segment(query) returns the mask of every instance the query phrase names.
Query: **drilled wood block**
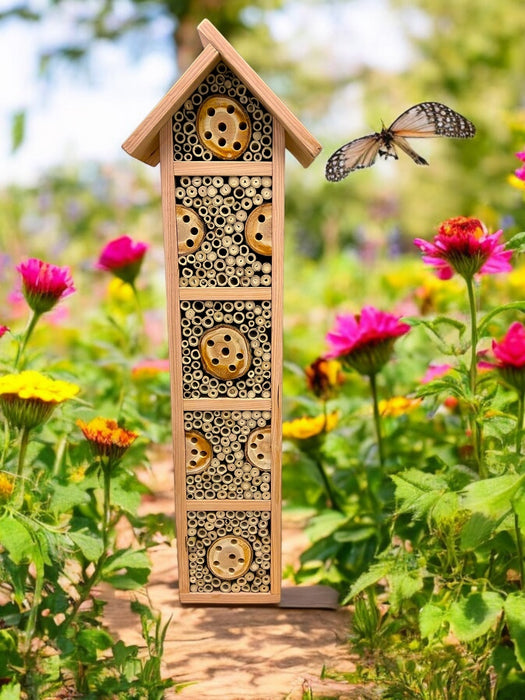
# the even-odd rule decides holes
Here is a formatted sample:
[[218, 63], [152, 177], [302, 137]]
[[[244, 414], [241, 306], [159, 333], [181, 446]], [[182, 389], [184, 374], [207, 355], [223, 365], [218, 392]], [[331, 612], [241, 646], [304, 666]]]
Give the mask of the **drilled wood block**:
[[271, 412], [250, 410], [218, 411], [184, 411], [184, 424], [186, 439], [186, 499], [195, 501], [214, 500], [248, 500], [269, 501], [271, 496]]
[[271, 337], [272, 321], [271, 300], [239, 300], [235, 301], [207, 300], [182, 300], [180, 306], [182, 339], [181, 344], [183, 372], [183, 397], [187, 399], [206, 398], [271, 398]]
[[209, 511], [189, 510], [187, 514], [187, 547], [189, 566], [189, 591], [195, 593], [266, 593], [270, 591], [272, 554], [270, 524], [271, 515], [269, 511]]
[[273, 151], [273, 139], [272, 116], [234, 73], [221, 61], [206, 77], [186, 100], [181, 108], [175, 112], [172, 119], [174, 160], [190, 161], [233, 160], [260, 162], [272, 160]]
[[208, 287], [270, 287], [272, 283], [272, 178], [268, 176], [176, 176], [175, 189], [179, 261], [179, 283], [181, 287], [195, 288]]

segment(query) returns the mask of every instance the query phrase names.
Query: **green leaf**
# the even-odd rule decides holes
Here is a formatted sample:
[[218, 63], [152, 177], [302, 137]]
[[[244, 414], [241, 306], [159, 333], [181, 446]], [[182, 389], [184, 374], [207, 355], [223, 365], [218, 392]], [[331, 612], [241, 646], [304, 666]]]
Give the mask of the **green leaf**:
[[78, 505], [88, 503], [90, 499], [88, 493], [82, 488], [76, 484], [72, 483], [71, 484], [65, 485], [55, 484], [53, 488], [53, 493], [50, 504], [51, 509], [55, 514], [68, 512]]
[[112, 506], [120, 508], [123, 511], [132, 515], [136, 515], [139, 506], [141, 501], [141, 494], [138, 492], [123, 488], [119, 483], [113, 483], [111, 489], [111, 502]]
[[14, 153], [19, 149], [23, 142], [25, 137], [26, 117], [26, 110], [21, 110], [16, 112], [12, 115], [11, 132], [11, 152]]
[[7, 685], [0, 688], [0, 700], [20, 700], [21, 696], [21, 688], [20, 684], [16, 682], [12, 682]]
[[410, 599], [416, 593], [422, 589], [423, 585], [423, 580], [419, 571], [413, 571], [393, 570], [387, 577], [390, 589], [389, 601], [391, 606], [391, 610], [395, 615], [400, 609], [403, 601]]
[[90, 534], [86, 534], [87, 530], [85, 531], [70, 531], [68, 534], [73, 543], [79, 548], [85, 558], [89, 561], [97, 561], [103, 553], [103, 546], [100, 540]]
[[113, 640], [109, 633], [101, 629], [83, 629], [76, 635], [75, 640], [76, 644], [85, 660], [93, 662], [97, 660], [99, 651], [104, 651], [112, 646]]
[[519, 252], [525, 252], [525, 232], [519, 232], [511, 237], [506, 243], [506, 249], [508, 250], [510, 249]]
[[371, 565], [369, 569], [358, 577], [351, 587], [347, 596], [343, 602], [345, 604], [361, 592], [365, 590], [387, 576], [393, 568], [393, 562], [389, 561], [382, 561]]
[[326, 511], [311, 519], [306, 529], [306, 533], [311, 541], [316, 542], [334, 533], [342, 524], [348, 520], [347, 516], [336, 511]]
[[396, 485], [395, 496], [401, 502], [400, 512], [412, 512], [415, 517], [424, 517], [436, 504], [448, 490], [448, 483], [442, 478], [435, 475], [426, 473], [416, 469], [410, 469], [397, 475], [390, 476]]
[[502, 476], [486, 479], [471, 483], [462, 491], [461, 506], [475, 512], [483, 513], [489, 517], [496, 518], [511, 509], [512, 501], [525, 481], [525, 475], [509, 474]]
[[448, 612], [447, 618], [453, 632], [459, 641], [471, 641], [487, 633], [496, 622], [503, 608], [503, 598], [496, 592], [474, 592], [456, 602], [452, 603]]
[[428, 603], [421, 608], [419, 616], [419, 623], [421, 636], [430, 640], [434, 638], [446, 620], [447, 611], [431, 603]]
[[464, 525], [461, 531], [460, 544], [462, 551], [473, 551], [480, 545], [489, 540], [496, 530], [497, 521], [493, 520], [478, 512], [474, 512], [467, 522]]
[[141, 587], [147, 582], [151, 568], [150, 562], [144, 550], [120, 550], [108, 558], [102, 569], [101, 578], [116, 588], [123, 590], [135, 590]]
[[525, 301], [516, 301], [496, 307], [486, 314], [478, 325], [478, 336], [479, 338], [483, 337], [491, 320], [497, 315], [503, 312], [510, 310], [518, 310], [525, 311]]
[[40, 555], [39, 547], [34, 541], [29, 529], [13, 517], [9, 516], [0, 520], [0, 543], [8, 552], [12, 560], [15, 564], [19, 564], [25, 560], [33, 560]]
[[369, 526], [370, 527], [358, 527], [354, 529], [343, 529], [335, 532], [333, 536], [336, 542], [358, 542], [370, 539], [377, 534], [377, 528]]
[[525, 670], [525, 593], [521, 591], [509, 594], [504, 603], [504, 609], [510, 636], [514, 644], [516, 657], [520, 665], [522, 670]]

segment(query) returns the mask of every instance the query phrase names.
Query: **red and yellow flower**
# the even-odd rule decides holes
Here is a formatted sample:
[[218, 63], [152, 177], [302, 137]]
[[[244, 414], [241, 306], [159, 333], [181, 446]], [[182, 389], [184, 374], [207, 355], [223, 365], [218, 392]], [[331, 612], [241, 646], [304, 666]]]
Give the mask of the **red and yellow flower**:
[[78, 420], [77, 424], [92, 447], [96, 455], [102, 457], [106, 457], [113, 461], [120, 459], [137, 438], [139, 433], [121, 427], [115, 420], [99, 417], [97, 417], [88, 422]]
[[471, 278], [476, 274], [487, 274], [511, 271], [510, 260], [513, 252], [505, 249], [505, 244], [500, 243], [502, 230], [489, 235], [483, 223], [477, 218], [459, 216], [445, 221], [440, 225], [438, 233], [431, 242], [417, 238], [413, 242], [423, 253], [423, 261], [435, 268], [437, 276], [441, 279], [450, 279], [455, 272], [466, 278]]

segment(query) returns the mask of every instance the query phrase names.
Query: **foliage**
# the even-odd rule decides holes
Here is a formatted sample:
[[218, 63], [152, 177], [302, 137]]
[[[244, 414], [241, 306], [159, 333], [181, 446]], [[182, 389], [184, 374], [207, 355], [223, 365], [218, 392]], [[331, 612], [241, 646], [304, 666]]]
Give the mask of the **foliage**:
[[[146, 586], [151, 568], [147, 550], [152, 543], [171, 540], [174, 528], [169, 519], [142, 517], [138, 511], [142, 495], [149, 492], [143, 477], [148, 465], [147, 445], [157, 438], [164, 442], [168, 433], [169, 391], [163, 363], [140, 363], [149, 349], [142, 306], [137, 305], [138, 289], [133, 279], [134, 294], [117, 289], [126, 301], [117, 311], [109, 307], [91, 322], [88, 315], [69, 332], [65, 350], [49, 334], [50, 323], [61, 323], [57, 314], [71, 302], [63, 292], [65, 275], [69, 270], [37, 261], [48, 277], [31, 277], [24, 290], [32, 309], [25, 329], [19, 331], [24, 303], [19, 300], [2, 338], [2, 383], [0, 398], [3, 415], [0, 466], [0, 698], [119, 697], [160, 699], [175, 680], [162, 678], [161, 661], [167, 625], [153, 609], [136, 601], [130, 607], [141, 620], [145, 648], [118, 642], [102, 624], [104, 601], [95, 588], [103, 583], [119, 590], [140, 591]], [[82, 271], [73, 265], [77, 295], [93, 298], [93, 290], [84, 287]], [[133, 533], [132, 546], [121, 544], [121, 534], [127, 528]], [[91, 419], [100, 409], [112, 417]], [[73, 284], [68, 276], [68, 294], [73, 294]], [[27, 276], [28, 266], [20, 265], [19, 271]], [[91, 344], [86, 340], [93, 336], [99, 339]]]

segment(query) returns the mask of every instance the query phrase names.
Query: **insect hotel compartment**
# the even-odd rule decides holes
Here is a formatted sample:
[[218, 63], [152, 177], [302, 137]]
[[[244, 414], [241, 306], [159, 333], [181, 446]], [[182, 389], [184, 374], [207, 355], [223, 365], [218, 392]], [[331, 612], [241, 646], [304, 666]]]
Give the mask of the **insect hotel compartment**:
[[270, 589], [271, 550], [270, 519], [270, 511], [202, 511], [187, 511], [187, 546], [189, 566], [189, 588], [191, 593], [210, 593], [214, 592], [229, 593], [268, 593]]
[[270, 287], [272, 283], [271, 271], [272, 239], [272, 177], [244, 176], [227, 177], [213, 176], [176, 177], [175, 185], [179, 272], [180, 287]]
[[271, 411], [245, 411], [185, 411], [184, 416], [186, 460], [186, 498], [190, 500], [243, 500], [271, 500]]
[[206, 300], [182, 300], [180, 304], [182, 337], [183, 397], [188, 399], [205, 398], [271, 398], [271, 300], [238, 300], [234, 301]]
[[209, 161], [213, 160], [270, 161], [273, 155], [273, 120], [271, 115], [241, 81], [224, 63], [220, 62], [209, 74], [173, 116], [173, 126], [174, 160]]

